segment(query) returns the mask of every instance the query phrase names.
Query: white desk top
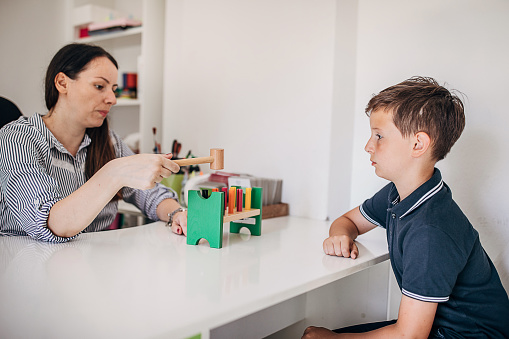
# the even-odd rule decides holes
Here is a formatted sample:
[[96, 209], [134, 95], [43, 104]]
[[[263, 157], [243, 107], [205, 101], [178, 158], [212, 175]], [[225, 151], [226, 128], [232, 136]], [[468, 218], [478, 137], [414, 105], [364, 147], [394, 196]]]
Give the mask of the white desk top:
[[356, 260], [328, 256], [323, 253], [322, 243], [328, 233], [329, 222], [292, 217], [263, 220], [261, 237], [224, 232], [223, 249], [212, 249], [206, 244], [187, 246], [185, 237], [174, 234], [160, 222], [132, 228], [80, 235], [76, 240], [65, 244], [51, 244], [34, 241], [26, 237], [0, 237], [0, 337], [89, 338], [141, 338], [165, 336], [175, 338], [191, 336], [203, 330], [220, 326], [304, 293], [388, 259], [388, 254], [384, 231], [378, 228], [358, 238], [360, 255]]

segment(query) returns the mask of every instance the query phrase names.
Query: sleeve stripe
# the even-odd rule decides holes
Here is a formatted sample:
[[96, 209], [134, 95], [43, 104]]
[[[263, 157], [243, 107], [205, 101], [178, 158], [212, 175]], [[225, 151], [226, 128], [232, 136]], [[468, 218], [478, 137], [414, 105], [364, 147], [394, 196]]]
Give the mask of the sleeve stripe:
[[379, 227], [382, 227], [381, 224], [376, 221], [369, 216], [367, 214], [363, 209], [362, 205], [360, 205], [360, 208], [359, 208], [362, 215], [370, 222], [375, 225]]
[[410, 292], [404, 289], [402, 289], [402, 294], [414, 299], [427, 302], [434, 302], [436, 303], [445, 302], [449, 300], [449, 296], [443, 297], [430, 297], [424, 296]]

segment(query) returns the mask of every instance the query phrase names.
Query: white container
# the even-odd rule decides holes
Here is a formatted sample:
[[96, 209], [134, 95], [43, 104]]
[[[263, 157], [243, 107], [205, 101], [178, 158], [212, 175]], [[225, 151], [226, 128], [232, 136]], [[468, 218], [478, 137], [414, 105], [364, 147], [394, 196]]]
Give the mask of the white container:
[[85, 6], [76, 7], [73, 11], [73, 26], [85, 26], [91, 23], [96, 22], [101, 22], [110, 20], [118, 18], [123, 18], [127, 17], [125, 14], [119, 11], [105, 7], [90, 4]]

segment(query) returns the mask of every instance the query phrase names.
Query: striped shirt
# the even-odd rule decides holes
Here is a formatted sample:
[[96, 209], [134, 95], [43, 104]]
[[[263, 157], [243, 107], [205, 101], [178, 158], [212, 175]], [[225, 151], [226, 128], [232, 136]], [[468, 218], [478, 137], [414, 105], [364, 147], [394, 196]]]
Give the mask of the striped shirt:
[[[85, 163], [88, 145], [92, 142], [88, 135], [85, 135], [76, 155], [72, 156], [46, 126], [39, 114], [28, 117], [22, 117], [0, 129], [0, 235], [27, 235], [35, 239], [50, 242], [66, 242], [78, 236], [66, 238], [54, 235], [47, 226], [47, 221], [50, 210], [55, 203], [71, 194], [86, 182]], [[150, 220], [158, 220], [155, 210], [161, 201], [169, 198], [178, 200], [174, 191], [158, 183], [153, 189], [141, 190], [126, 187], [122, 188], [123, 199], [139, 208]], [[91, 224], [81, 232], [93, 232], [107, 229], [113, 221], [118, 211], [118, 203], [114, 201], [108, 203]], [[114, 132], [110, 132], [117, 158], [135, 154], [130, 149]]]

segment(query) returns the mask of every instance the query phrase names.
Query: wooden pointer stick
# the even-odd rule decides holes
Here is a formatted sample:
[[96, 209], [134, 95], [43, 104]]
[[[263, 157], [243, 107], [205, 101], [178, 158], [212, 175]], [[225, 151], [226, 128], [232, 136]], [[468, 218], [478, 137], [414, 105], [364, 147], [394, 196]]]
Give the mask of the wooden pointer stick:
[[210, 169], [217, 170], [224, 169], [224, 149], [213, 148], [215, 149], [210, 149], [210, 156], [208, 157], [191, 158], [176, 160], [173, 161], [180, 166], [196, 165], [199, 164], [210, 163]]

